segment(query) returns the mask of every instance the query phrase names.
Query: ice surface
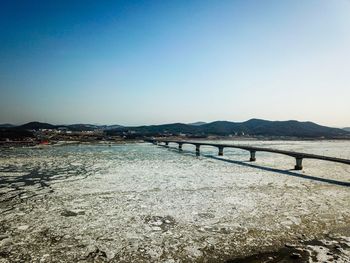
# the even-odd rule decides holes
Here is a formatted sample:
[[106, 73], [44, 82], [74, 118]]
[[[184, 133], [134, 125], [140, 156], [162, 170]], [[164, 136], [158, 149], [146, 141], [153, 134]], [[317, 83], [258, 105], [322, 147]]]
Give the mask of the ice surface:
[[[68, 261], [110, 260], [120, 262], [170, 262], [222, 260], [280, 246], [286, 242], [295, 241], [303, 234], [307, 238], [350, 225], [350, 188], [344, 183], [350, 183], [350, 166], [317, 160], [303, 160], [304, 171], [291, 171], [295, 164], [294, 158], [270, 153], [256, 153], [257, 162], [249, 163], [249, 152], [236, 149], [224, 149], [224, 157], [217, 157], [217, 148], [201, 147], [201, 156], [195, 157], [193, 146], [183, 145], [184, 152], [148, 144], [130, 144], [113, 146], [91, 145], [49, 147], [42, 149], [21, 148], [0, 150], [0, 235], [7, 235], [0, 242], [0, 250], [5, 260], [15, 258], [24, 260], [48, 262], [60, 259]], [[239, 144], [246, 144], [346, 158], [350, 158], [350, 141], [259, 141], [235, 142]], [[318, 251], [316, 245], [313, 250]]]

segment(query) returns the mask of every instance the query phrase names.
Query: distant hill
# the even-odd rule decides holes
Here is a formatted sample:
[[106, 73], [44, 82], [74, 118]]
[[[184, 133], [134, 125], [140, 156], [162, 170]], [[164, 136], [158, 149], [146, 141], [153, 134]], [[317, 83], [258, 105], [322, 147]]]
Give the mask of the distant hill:
[[121, 128], [124, 126], [118, 125], [101, 125], [83, 124], [74, 124], [70, 125], [66, 125], [67, 128], [72, 131], [85, 131], [102, 130], [108, 130]]
[[18, 126], [18, 128], [21, 128], [26, 130], [30, 130], [47, 129], [55, 129], [57, 126], [47, 123], [37, 122], [31, 122]]
[[198, 121], [200, 122], [189, 123], [189, 125], [198, 126], [205, 124], [206, 124], [206, 122]]
[[99, 127], [98, 125], [84, 124], [74, 124], [70, 125], [60, 126], [61, 127], [65, 127], [69, 130], [74, 131], [91, 131], [99, 129]]
[[154, 125], [147, 126], [129, 127], [124, 127], [117, 129], [111, 131], [132, 131], [143, 134], [156, 134], [163, 133], [161, 134], [168, 133], [173, 133], [177, 134], [182, 133], [186, 133], [190, 134], [200, 132], [200, 128], [198, 128], [202, 126], [196, 126], [180, 123], [176, 123], [172, 124]]
[[349, 132], [350, 132], [350, 127], [346, 127], [344, 128], [342, 129]]
[[6, 128], [15, 127], [15, 125], [10, 124], [6, 123], [4, 124], [0, 124], [0, 128]]
[[114, 129], [123, 128], [123, 126], [121, 125], [105, 125], [107, 126], [103, 126], [101, 127], [105, 130], [110, 130]]
[[23, 129], [30, 130], [48, 129], [67, 128], [68, 130], [75, 131], [86, 131], [98, 129], [96, 125], [85, 124], [81, 124], [63, 125], [53, 125], [48, 123], [36, 122], [30, 122], [19, 126], [18, 127]]
[[161, 125], [157, 125], [133, 127], [125, 127], [109, 131], [109, 134], [124, 132], [132, 132], [150, 136], [154, 136], [162, 134], [175, 134], [184, 133], [190, 135], [217, 135], [221, 136], [236, 135], [267, 136], [280, 136], [306, 138], [318, 138], [322, 137], [329, 138], [350, 138], [350, 132], [340, 129], [323, 126], [310, 122], [301, 122], [293, 120], [287, 121], [270, 121], [258, 119], [253, 119], [243, 122], [217, 121], [200, 125], [194, 125], [179, 123]]

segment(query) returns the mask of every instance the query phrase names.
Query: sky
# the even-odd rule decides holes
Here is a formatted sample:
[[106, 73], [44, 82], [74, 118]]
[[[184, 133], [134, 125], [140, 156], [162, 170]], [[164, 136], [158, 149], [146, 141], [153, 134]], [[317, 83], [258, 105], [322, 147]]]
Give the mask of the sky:
[[253, 118], [273, 120], [289, 120], [312, 121], [320, 124], [337, 127], [350, 126], [350, 0], [276, 0], [164, 1], [101, 1], [1, 0], [0, 5], [0, 123], [22, 124], [31, 121], [39, 121], [57, 124], [87, 123], [133, 125], [222, 120], [243, 121]]

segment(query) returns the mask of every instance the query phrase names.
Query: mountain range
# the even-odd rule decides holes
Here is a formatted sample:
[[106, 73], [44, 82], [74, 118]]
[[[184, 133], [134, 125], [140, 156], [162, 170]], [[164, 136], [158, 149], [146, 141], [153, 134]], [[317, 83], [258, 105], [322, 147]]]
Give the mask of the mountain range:
[[300, 122], [295, 120], [283, 121], [271, 121], [259, 119], [252, 119], [244, 122], [216, 121], [211, 123], [199, 122], [187, 124], [181, 123], [177, 123], [158, 125], [127, 127], [116, 125], [100, 125], [84, 124], [62, 125], [53, 125], [48, 123], [34, 122], [27, 123], [19, 126], [11, 126], [10, 124], [0, 125], [0, 130], [3, 132], [36, 130], [41, 129], [55, 129], [62, 128], [73, 131], [85, 131], [102, 130], [108, 135], [119, 135], [127, 133], [137, 134], [141, 136], [175, 135], [184, 134], [192, 136], [204, 136], [213, 135], [220, 136], [239, 135], [262, 136], [290, 137], [307, 138], [350, 138], [350, 130], [322, 126], [312, 122]]
[[350, 137], [350, 132], [342, 129], [322, 126], [312, 122], [301, 122], [293, 120], [287, 121], [272, 121], [257, 119], [253, 119], [243, 122], [217, 121], [198, 125], [178, 123], [161, 125], [157, 125], [133, 127], [123, 127], [110, 131], [111, 134], [123, 131], [130, 131], [145, 135], [153, 136], [163, 134], [177, 134], [182, 133], [192, 135], [216, 135], [220, 136], [237, 135], [266, 136], [277, 136], [296, 137], [315, 138], [324, 137], [329, 138]]

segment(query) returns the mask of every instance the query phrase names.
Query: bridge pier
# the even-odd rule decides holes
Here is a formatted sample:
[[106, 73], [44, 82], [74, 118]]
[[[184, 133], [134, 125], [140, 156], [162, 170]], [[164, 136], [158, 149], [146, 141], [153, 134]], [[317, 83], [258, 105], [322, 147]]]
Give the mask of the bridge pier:
[[196, 146], [196, 155], [199, 156], [200, 154], [200, 146], [198, 143]]
[[296, 157], [296, 161], [295, 170], [302, 170], [303, 169], [302, 162], [303, 158], [300, 158]]
[[256, 151], [250, 151], [250, 160], [251, 162], [256, 161], [256, 159], [255, 155]]
[[223, 156], [223, 151], [224, 147], [218, 147], [219, 151], [218, 154], [219, 156]]
[[178, 143], [178, 147], [179, 151], [182, 151], [182, 146], [183, 144], [182, 143]]

